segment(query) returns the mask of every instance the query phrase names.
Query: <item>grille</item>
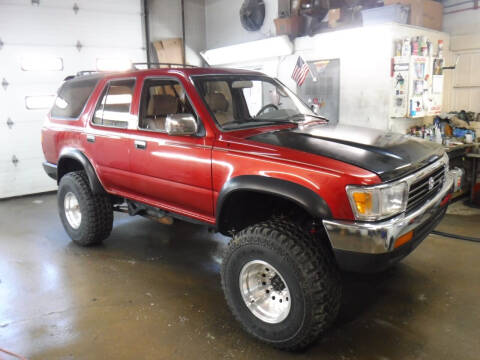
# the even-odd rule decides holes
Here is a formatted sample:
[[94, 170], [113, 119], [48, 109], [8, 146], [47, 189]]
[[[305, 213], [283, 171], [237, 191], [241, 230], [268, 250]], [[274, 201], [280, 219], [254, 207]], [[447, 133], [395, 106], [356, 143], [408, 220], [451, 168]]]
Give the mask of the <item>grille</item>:
[[[408, 196], [407, 209], [406, 207], [407, 212], [413, 210], [418, 207], [424, 204], [424, 202], [428, 200], [437, 194], [440, 190], [442, 186], [445, 179], [445, 166], [442, 166], [428, 174], [411, 184]], [[431, 178], [433, 178], [433, 187], [430, 189], [429, 183]]]

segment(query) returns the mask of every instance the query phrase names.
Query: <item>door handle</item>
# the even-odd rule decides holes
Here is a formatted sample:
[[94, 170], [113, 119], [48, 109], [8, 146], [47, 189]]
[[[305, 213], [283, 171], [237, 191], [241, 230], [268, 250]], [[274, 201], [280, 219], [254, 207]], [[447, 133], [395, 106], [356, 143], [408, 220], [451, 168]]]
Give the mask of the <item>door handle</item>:
[[146, 141], [135, 140], [134, 143], [135, 143], [135, 147], [138, 149], [142, 149], [142, 150], [146, 149], [147, 145]]
[[91, 134], [87, 134], [86, 139], [87, 137], [87, 142], [94, 143], [95, 141], [95, 136]]

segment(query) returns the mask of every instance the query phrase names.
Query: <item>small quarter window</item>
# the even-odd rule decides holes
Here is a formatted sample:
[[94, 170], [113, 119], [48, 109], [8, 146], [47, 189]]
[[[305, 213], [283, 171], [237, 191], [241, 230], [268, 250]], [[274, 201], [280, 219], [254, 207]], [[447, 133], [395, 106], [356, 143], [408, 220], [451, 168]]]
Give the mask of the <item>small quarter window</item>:
[[79, 78], [71, 80], [65, 82], [59, 90], [55, 102], [51, 111], [51, 116], [54, 118], [64, 118], [73, 119], [79, 117], [91, 93], [92, 93], [98, 82], [98, 78], [85, 79]]
[[111, 81], [107, 87], [101, 99], [96, 108], [92, 122], [97, 125], [112, 127], [127, 128], [129, 122], [132, 117], [130, 111], [133, 93], [135, 85], [135, 80], [125, 80]]

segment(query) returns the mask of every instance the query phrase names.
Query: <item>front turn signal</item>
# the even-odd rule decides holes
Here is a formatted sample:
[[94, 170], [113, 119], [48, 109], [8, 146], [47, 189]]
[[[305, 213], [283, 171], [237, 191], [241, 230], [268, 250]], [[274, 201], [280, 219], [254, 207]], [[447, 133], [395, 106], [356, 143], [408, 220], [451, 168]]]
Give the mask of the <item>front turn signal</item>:
[[367, 192], [355, 192], [352, 194], [356, 207], [356, 208], [359, 214], [365, 215], [370, 213], [372, 209], [372, 194]]

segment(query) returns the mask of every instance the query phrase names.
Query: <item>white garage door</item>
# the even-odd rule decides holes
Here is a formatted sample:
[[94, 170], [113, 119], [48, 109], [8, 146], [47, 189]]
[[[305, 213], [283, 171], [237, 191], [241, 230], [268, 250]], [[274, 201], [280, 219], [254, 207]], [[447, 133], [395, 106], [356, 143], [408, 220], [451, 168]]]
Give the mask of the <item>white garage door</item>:
[[145, 62], [145, 55], [142, 25], [141, 0], [0, 0], [0, 198], [55, 190], [56, 183], [45, 174], [41, 165], [44, 160], [40, 140], [40, 130], [53, 96], [65, 77], [83, 70], [96, 70], [100, 67], [123, 66], [129, 61], [136, 62]]

